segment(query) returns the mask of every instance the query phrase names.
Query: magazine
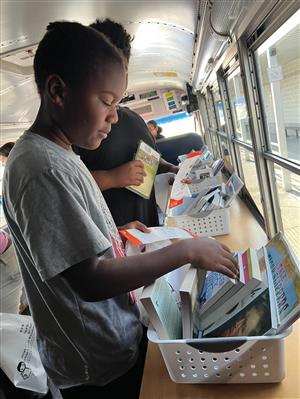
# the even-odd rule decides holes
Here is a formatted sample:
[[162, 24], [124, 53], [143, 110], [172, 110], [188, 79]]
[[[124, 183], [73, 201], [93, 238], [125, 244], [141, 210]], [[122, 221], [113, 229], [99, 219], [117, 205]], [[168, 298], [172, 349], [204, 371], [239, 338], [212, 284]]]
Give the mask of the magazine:
[[137, 186], [132, 185], [127, 187], [126, 188], [135, 193], [146, 199], [149, 199], [151, 194], [160, 160], [161, 155], [150, 146], [141, 140], [139, 144], [135, 155], [134, 160], [139, 160], [143, 162], [144, 166], [144, 171], [146, 172], [146, 176], [144, 177], [144, 181], [141, 185]]

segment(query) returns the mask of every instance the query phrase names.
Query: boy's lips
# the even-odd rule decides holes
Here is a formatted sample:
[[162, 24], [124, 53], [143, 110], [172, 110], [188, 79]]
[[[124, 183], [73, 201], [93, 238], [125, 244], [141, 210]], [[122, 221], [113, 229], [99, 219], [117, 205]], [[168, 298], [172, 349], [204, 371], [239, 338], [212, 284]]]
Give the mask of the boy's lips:
[[107, 137], [109, 133], [110, 132], [101, 131], [99, 130], [98, 132], [101, 138], [106, 139], [104, 138], [108, 138]]

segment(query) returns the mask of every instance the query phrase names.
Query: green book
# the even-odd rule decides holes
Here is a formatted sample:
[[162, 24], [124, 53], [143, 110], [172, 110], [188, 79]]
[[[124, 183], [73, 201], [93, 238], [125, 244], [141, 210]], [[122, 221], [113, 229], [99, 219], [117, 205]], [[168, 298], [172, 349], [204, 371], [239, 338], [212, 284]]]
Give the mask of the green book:
[[135, 155], [134, 160], [138, 160], [142, 161], [144, 165], [144, 169], [146, 173], [146, 176], [144, 176], [144, 181], [141, 185], [137, 186], [131, 185], [126, 188], [132, 191], [137, 194], [146, 199], [149, 199], [152, 191], [159, 164], [160, 159], [161, 155], [150, 146], [141, 140], [139, 143], [138, 148]]

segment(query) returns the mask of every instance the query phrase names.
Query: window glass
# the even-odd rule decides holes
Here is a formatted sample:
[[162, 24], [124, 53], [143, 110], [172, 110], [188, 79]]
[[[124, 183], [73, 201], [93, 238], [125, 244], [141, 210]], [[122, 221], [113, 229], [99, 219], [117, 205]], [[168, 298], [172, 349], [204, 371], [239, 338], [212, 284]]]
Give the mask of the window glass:
[[222, 158], [223, 158], [230, 168], [232, 168], [232, 160], [230, 151], [229, 144], [227, 139], [221, 136], [219, 136], [219, 138], [221, 149], [221, 153]]
[[225, 132], [225, 121], [223, 107], [220, 95], [219, 90], [217, 87], [214, 91], [213, 89], [213, 97], [216, 113], [218, 122], [219, 130]]
[[[5, 221], [4, 214], [2, 204], [2, 184], [4, 169], [5, 164], [3, 160], [0, 159], [0, 227], [3, 227], [6, 223], [6, 219]], [[0, 157], [1, 159], [1, 155]]]
[[254, 158], [254, 156], [252, 152], [242, 147], [238, 146], [238, 148], [240, 155], [242, 166], [244, 177], [244, 183], [256, 205], [261, 213], [263, 214], [263, 210], [260, 198], [259, 184], [258, 181], [256, 169]]
[[216, 133], [212, 131], [210, 131], [210, 136], [212, 141], [213, 149], [212, 147], [213, 155], [215, 159], [220, 157], [221, 156], [220, 154], [219, 147], [218, 138]]
[[217, 124], [215, 112], [214, 107], [212, 94], [211, 92], [207, 92], [207, 97], [206, 95], [207, 103], [207, 109], [209, 114], [210, 126], [212, 129], [217, 130]]
[[185, 112], [178, 113], [169, 115], [159, 118], [154, 119], [162, 129], [162, 134], [165, 138], [172, 137], [187, 133], [191, 133], [196, 131], [195, 124], [194, 114], [188, 114]]
[[231, 108], [233, 119], [234, 126], [235, 130], [235, 135], [238, 139], [248, 143], [252, 143], [250, 134], [248, 113], [243, 89], [240, 69], [239, 67], [228, 77], [227, 82], [228, 92]]
[[[280, 167], [274, 164], [275, 172], [276, 186], [278, 194], [280, 209], [284, 232], [287, 238], [298, 258], [300, 258], [300, 239], [299, 241], [300, 233], [300, 176], [284, 170]], [[284, 172], [290, 174], [291, 186], [291, 190], [287, 192], [284, 186], [284, 180], [283, 178]]]
[[267, 131], [269, 146], [270, 151], [294, 162], [300, 163], [300, 44], [300, 9], [268, 39], [259, 47], [255, 53], [256, 62], [265, 123]]

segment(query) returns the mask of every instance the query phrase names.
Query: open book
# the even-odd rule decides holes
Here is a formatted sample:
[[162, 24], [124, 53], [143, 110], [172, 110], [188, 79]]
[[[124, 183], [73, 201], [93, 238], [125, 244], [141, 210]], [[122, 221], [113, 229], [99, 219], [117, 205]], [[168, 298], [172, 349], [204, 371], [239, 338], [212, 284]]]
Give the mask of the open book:
[[135, 155], [134, 160], [139, 160], [143, 162], [144, 166], [144, 171], [146, 172], [146, 176], [144, 177], [144, 181], [141, 185], [137, 186], [132, 185], [127, 187], [126, 188], [141, 196], [146, 199], [149, 199], [151, 194], [160, 159], [160, 154], [151, 147], [141, 140], [139, 143], [138, 148]]

